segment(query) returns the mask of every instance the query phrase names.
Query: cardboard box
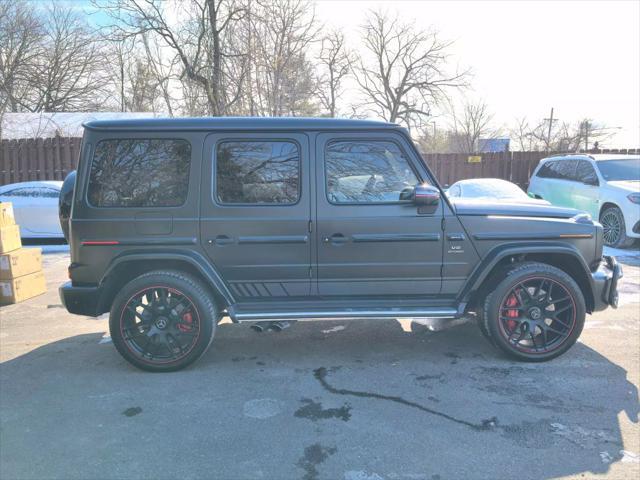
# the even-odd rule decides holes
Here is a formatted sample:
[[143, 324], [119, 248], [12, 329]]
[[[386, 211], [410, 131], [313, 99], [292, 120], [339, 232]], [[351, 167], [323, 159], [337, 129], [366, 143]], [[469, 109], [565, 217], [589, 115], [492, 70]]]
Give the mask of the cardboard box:
[[0, 255], [0, 280], [6, 280], [16, 278], [42, 270], [42, 257], [40, 248], [22, 248], [11, 252]]
[[46, 289], [46, 283], [43, 271], [33, 273], [9, 280], [4, 280], [0, 281], [0, 303], [5, 304], [17, 303], [39, 295], [45, 293]]
[[18, 249], [22, 246], [21, 242], [19, 226], [17, 225], [10, 225], [6, 226], [0, 227], [0, 254], [10, 252]]
[[15, 225], [15, 218], [12, 203], [10, 202], [0, 202], [0, 227]]

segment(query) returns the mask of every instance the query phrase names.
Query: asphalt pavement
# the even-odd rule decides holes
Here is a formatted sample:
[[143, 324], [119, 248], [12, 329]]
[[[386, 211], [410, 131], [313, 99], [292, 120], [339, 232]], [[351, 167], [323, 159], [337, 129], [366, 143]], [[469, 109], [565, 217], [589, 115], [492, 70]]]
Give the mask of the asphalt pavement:
[[69, 315], [60, 305], [56, 287], [65, 280], [68, 255], [63, 251], [44, 255], [48, 293], [24, 303], [0, 308], [0, 479], [100, 479], [133, 478], [297, 479], [392, 480], [600, 478], [640, 479], [640, 439], [638, 386], [640, 381], [640, 263], [632, 253], [626, 261], [623, 306], [590, 316], [580, 340], [566, 355], [542, 365], [510, 361], [488, 345], [473, 322], [436, 333], [409, 321], [300, 322], [280, 333], [256, 333], [244, 325], [220, 324], [210, 351], [197, 363], [184, 371], [168, 374], [148, 374], [132, 367], [117, 354], [109, 339], [106, 316], [93, 319]]

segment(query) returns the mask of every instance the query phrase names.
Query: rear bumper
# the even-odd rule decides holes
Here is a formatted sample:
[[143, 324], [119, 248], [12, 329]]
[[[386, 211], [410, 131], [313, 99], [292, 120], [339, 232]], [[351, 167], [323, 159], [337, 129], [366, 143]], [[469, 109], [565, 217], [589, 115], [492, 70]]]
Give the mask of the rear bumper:
[[73, 286], [71, 282], [67, 282], [59, 287], [59, 294], [62, 303], [69, 313], [95, 317], [101, 314], [99, 311], [100, 291], [100, 287], [83, 287]]
[[592, 273], [592, 283], [594, 302], [594, 311], [600, 311], [605, 309], [609, 306], [617, 309], [618, 303], [618, 282], [623, 276], [622, 268], [613, 256], [604, 256], [597, 270]]

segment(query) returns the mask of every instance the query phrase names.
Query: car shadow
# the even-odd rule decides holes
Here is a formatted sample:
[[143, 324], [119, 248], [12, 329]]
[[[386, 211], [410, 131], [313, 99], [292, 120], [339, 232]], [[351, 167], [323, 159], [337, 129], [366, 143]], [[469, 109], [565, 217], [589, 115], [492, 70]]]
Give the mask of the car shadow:
[[[226, 438], [221, 425], [206, 417], [195, 420], [188, 411], [225, 412], [225, 432], [240, 429], [248, 412], [235, 417], [231, 406], [254, 399], [277, 398], [282, 410], [290, 413], [292, 419], [272, 427], [265, 423], [253, 435], [281, 436], [282, 429], [300, 430], [305, 419], [315, 428], [304, 435], [329, 435], [347, 462], [355, 463], [354, 449], [372, 456], [380, 476], [435, 474], [447, 479], [457, 472], [467, 478], [497, 478], [495, 471], [514, 476], [513, 465], [526, 458], [527, 470], [518, 472], [518, 478], [549, 478], [586, 473], [604, 474], [625, 456], [621, 422], [638, 423], [639, 404], [637, 387], [628, 380], [626, 370], [580, 342], [564, 356], [544, 364], [527, 364], [510, 361], [490, 347], [472, 323], [434, 334], [424, 327], [395, 321], [350, 321], [346, 322], [301, 322], [279, 333], [256, 333], [243, 325], [219, 324], [213, 346], [196, 364], [180, 372], [156, 375], [139, 371], [126, 363], [100, 333], [73, 336], [43, 346], [0, 364], [1, 470], [11, 476], [85, 478], [109, 477], [108, 470], [95, 471], [92, 466], [94, 456], [118, 455], [121, 471], [155, 477], [154, 470], [137, 472], [136, 460], [113, 443], [134, 434], [143, 445], [163, 440], [163, 417], [146, 420], [156, 436], [151, 440], [119, 420], [135, 416], [144, 419], [143, 411], [171, 411], [173, 416], [189, 422], [199, 421], [217, 433], [206, 448], [226, 448], [216, 443]], [[235, 463], [225, 468], [226, 478], [243, 478], [240, 459], [273, 457], [271, 450], [257, 447], [242, 434], [234, 447]], [[192, 461], [178, 460], [183, 477], [197, 476], [198, 468]], [[401, 436], [379, 434], [385, 424], [403, 424]], [[427, 444], [432, 455], [416, 455], [416, 451], [397, 447], [398, 438], [420, 450]], [[174, 472], [159, 455], [157, 476]], [[189, 442], [190, 430], [182, 428], [172, 443]], [[315, 405], [321, 401], [343, 407], [327, 409]], [[265, 478], [288, 478], [272, 472]], [[101, 452], [101, 441], [112, 446]], [[175, 433], [170, 422], [164, 431]], [[332, 479], [338, 472], [323, 475]]]

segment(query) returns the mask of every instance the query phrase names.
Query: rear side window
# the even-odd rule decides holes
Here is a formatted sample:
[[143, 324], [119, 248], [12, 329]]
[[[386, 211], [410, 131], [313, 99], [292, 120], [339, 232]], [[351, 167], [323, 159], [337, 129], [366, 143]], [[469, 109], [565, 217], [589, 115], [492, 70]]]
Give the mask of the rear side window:
[[334, 141], [327, 146], [325, 154], [325, 163], [328, 201], [335, 204], [354, 204], [395, 203], [403, 200], [402, 194], [419, 183], [417, 176], [411, 167], [408, 160], [400, 149], [395, 143], [388, 141]]
[[553, 173], [552, 166], [556, 163], [554, 162], [545, 162], [541, 167], [536, 175], [537, 177], [544, 178], [554, 178]]
[[300, 153], [297, 143], [285, 141], [225, 141], [218, 144], [216, 151], [216, 197], [221, 204], [267, 204], [284, 205], [297, 203], [300, 193]]
[[543, 178], [548, 178], [576, 181], [576, 172], [577, 160], [561, 160], [559, 161], [550, 161], [545, 163], [540, 169], [537, 176]]
[[97, 144], [92, 163], [88, 191], [88, 199], [90, 204], [97, 207], [169, 207], [183, 205], [187, 198], [191, 152], [190, 143], [185, 140], [173, 139], [111, 139], [101, 141]]

